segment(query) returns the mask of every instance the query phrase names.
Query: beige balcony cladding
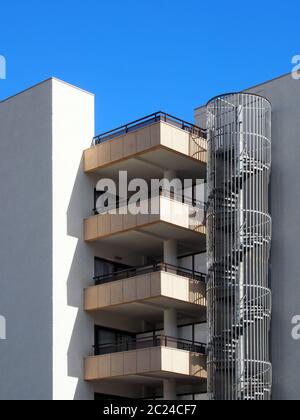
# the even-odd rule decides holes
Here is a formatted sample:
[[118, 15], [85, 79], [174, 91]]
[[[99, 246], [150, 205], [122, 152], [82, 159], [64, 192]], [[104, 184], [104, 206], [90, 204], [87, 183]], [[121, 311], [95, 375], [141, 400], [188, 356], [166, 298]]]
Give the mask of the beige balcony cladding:
[[206, 286], [204, 282], [196, 281], [192, 279], [167, 272], [161, 271], [141, 275], [112, 282], [92, 287], [85, 289], [85, 311], [107, 310], [112, 307], [127, 305], [129, 312], [131, 303], [138, 303], [149, 302], [163, 308], [166, 298], [168, 303], [168, 307], [176, 306], [178, 302], [186, 306], [190, 305], [197, 311], [196, 305], [206, 307]]
[[190, 378], [202, 380], [207, 378], [206, 357], [197, 353], [166, 347], [151, 347], [153, 348], [142, 349], [105, 355], [90, 357], [85, 360], [85, 380], [92, 381], [105, 379], [127, 377], [139, 375], [164, 379], [165, 378], [172, 378], [176, 379], [185, 378]]
[[129, 231], [133, 229], [154, 223], [160, 222], [160, 215], [132, 215], [128, 214], [124, 215], [116, 214], [100, 214], [98, 215], [90, 217], [84, 220], [85, 236], [85, 241], [92, 241], [103, 238], [107, 236], [113, 235], [119, 233]]
[[176, 226], [182, 229], [188, 230], [194, 233], [205, 235], [206, 231], [204, 224], [204, 211], [199, 210], [197, 217], [193, 218], [191, 216], [191, 208], [190, 206], [165, 197], [159, 197], [159, 214], [141, 214], [137, 215], [127, 214], [101, 214], [89, 217], [84, 222], [84, 236], [86, 241], [93, 241], [121, 233], [130, 232], [128, 231], [149, 227], [156, 224], [167, 224]]
[[85, 150], [84, 155], [84, 168], [85, 172], [91, 172], [102, 168], [111, 164], [147, 153], [156, 149], [165, 149], [180, 155], [183, 155], [193, 160], [197, 160], [207, 164], [207, 143], [205, 139], [198, 137], [191, 133], [166, 122], [160, 121], [126, 134], [114, 138], [106, 141], [89, 149]]

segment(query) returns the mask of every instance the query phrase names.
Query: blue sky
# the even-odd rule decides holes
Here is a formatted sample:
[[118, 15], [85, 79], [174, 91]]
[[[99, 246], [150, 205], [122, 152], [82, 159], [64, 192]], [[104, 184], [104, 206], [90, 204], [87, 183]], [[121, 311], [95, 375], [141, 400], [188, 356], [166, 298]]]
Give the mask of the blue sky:
[[291, 57], [300, 53], [299, 31], [300, 2], [292, 0], [282, 2], [261, 1], [254, 0], [250, 2], [217, 0], [209, 2], [197, 0], [110, 0], [60, 1], [13, 0], [1, 3], [0, 40], [0, 54], [7, 58], [7, 80], [0, 80], [0, 100], [51, 76], [55, 76], [96, 93], [96, 131], [100, 132], [161, 109], [188, 120], [193, 120], [193, 109], [215, 95], [228, 91], [237, 91], [291, 71]]

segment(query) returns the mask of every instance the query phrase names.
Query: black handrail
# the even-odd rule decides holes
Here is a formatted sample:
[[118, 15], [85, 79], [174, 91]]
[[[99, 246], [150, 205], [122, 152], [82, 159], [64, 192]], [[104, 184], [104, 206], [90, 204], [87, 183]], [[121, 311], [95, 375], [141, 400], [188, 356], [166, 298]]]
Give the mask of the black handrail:
[[146, 337], [134, 338], [130, 338], [122, 340], [109, 343], [101, 344], [97, 344], [94, 346], [94, 352], [96, 356], [114, 353], [123, 352], [154, 347], [166, 347], [178, 349], [201, 354], [206, 355], [207, 353], [207, 344], [201, 343], [200, 342], [171, 337], [164, 335], [157, 335], [153, 334]]
[[165, 263], [153, 263], [155, 264], [129, 268], [124, 270], [118, 271], [108, 274], [94, 277], [95, 285], [99, 285], [134, 277], [150, 273], [162, 271], [178, 275], [179, 276], [186, 277], [198, 282], [206, 283], [206, 274], [193, 270]]
[[190, 132], [194, 133], [200, 137], [206, 138], [206, 130], [198, 126], [173, 116], [162, 111], [157, 112], [149, 115], [109, 131], [103, 133], [94, 137], [93, 141], [95, 145], [102, 143], [113, 138], [121, 135], [130, 132], [147, 125], [161, 121], [167, 122], [177, 127]]

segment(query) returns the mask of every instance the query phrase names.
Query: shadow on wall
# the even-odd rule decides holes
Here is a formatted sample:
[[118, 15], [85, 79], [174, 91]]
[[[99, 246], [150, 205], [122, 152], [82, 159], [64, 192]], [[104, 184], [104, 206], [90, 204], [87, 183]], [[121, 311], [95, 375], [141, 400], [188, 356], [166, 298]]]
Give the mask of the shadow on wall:
[[189, 374], [195, 377], [203, 379], [207, 379], [207, 373], [206, 356], [200, 355], [196, 353], [190, 353], [189, 358], [189, 362], [190, 370]]
[[206, 307], [207, 303], [206, 291], [206, 287], [205, 283], [199, 282], [190, 279], [189, 284], [189, 298], [190, 302]]
[[93, 341], [93, 329], [91, 317], [83, 310], [83, 290], [91, 282], [93, 270], [93, 248], [84, 242], [83, 224], [83, 220], [90, 212], [93, 190], [91, 179], [83, 172], [83, 159], [82, 157], [77, 173], [67, 213], [67, 235], [77, 239], [77, 243], [70, 269], [67, 281], [67, 305], [78, 310], [74, 324], [67, 355], [68, 361], [68, 376], [79, 380], [77, 386], [73, 399], [89, 399], [93, 398], [93, 394], [91, 385], [84, 381], [84, 358], [92, 352], [90, 346]]

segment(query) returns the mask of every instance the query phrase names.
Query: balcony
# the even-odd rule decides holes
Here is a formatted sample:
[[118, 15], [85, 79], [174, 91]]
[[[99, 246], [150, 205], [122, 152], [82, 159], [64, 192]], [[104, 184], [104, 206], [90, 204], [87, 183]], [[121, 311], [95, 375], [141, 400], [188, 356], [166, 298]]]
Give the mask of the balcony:
[[159, 336], [151, 335], [152, 336], [127, 341], [123, 343], [109, 343], [102, 346], [98, 346], [95, 350], [96, 354], [100, 352], [100, 355], [89, 357], [85, 360], [85, 380], [90, 381], [113, 379], [121, 380], [121, 378], [129, 380], [138, 376], [144, 379], [145, 384], [154, 379], [168, 379], [185, 380], [185, 379], [198, 381], [207, 379], [206, 360], [206, 345], [204, 344], [181, 339], [177, 339], [163, 335]]
[[205, 209], [205, 203], [183, 203], [175, 196], [167, 196], [163, 195], [150, 199], [146, 199], [141, 205], [146, 204], [149, 210], [154, 207], [158, 211], [153, 214], [140, 214], [134, 215], [130, 207], [126, 203], [118, 209], [113, 209], [103, 214], [98, 214], [87, 218], [84, 222], [84, 233], [85, 241], [90, 242], [101, 241], [116, 246], [123, 246], [138, 254], [141, 250], [141, 242], [143, 245], [143, 253], [152, 257], [158, 257], [162, 254], [163, 242], [172, 239], [177, 240], [179, 245], [179, 256], [189, 253], [197, 252], [201, 252], [206, 246]]
[[107, 275], [95, 278], [96, 286], [85, 289], [85, 311], [105, 311], [116, 312], [120, 315], [124, 315], [137, 316], [141, 313], [150, 320], [154, 320], [159, 321], [163, 319], [163, 310], [172, 308], [177, 310], [179, 315], [194, 317], [195, 313], [205, 315], [206, 309], [206, 275], [180, 267], [176, 267], [169, 264], [161, 263], [148, 266], [132, 268]]
[[164, 113], [159, 112], [98, 136], [94, 138], [93, 146], [84, 152], [84, 169], [86, 173], [99, 173], [103, 177], [114, 179], [119, 171], [127, 171], [129, 178], [136, 178], [143, 174], [144, 179], [162, 178], [165, 167], [168, 161], [168, 170], [175, 170], [180, 178], [194, 178], [196, 173], [199, 179], [206, 179], [207, 149], [206, 132], [199, 127]]

